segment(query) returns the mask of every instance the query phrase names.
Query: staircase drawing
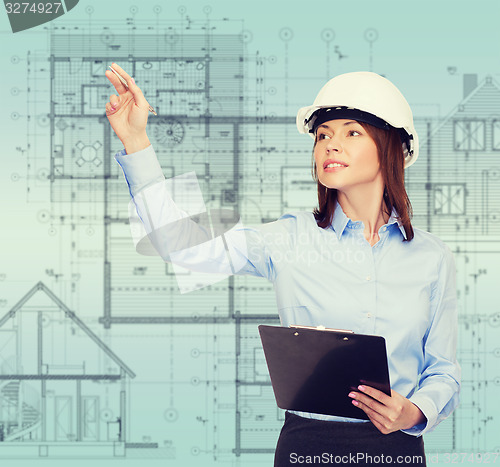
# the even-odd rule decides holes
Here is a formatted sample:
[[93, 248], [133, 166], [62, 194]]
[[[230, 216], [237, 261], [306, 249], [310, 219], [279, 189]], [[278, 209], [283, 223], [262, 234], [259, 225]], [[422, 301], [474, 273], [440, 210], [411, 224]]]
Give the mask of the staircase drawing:
[[1, 441], [21, 441], [25, 439], [34, 440], [39, 438], [38, 430], [41, 424], [41, 416], [39, 408], [31, 405], [23, 401], [20, 397], [21, 381], [4, 381], [0, 385], [0, 400], [1, 404], [0, 411], [0, 423], [2, 426]]

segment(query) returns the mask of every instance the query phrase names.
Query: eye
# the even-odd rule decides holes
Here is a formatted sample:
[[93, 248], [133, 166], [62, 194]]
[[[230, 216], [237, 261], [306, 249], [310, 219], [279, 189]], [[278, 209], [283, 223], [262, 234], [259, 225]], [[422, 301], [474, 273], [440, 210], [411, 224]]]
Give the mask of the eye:
[[362, 134], [358, 131], [356, 130], [352, 130], [348, 132], [349, 136], [357, 136]]
[[318, 140], [330, 139], [330, 136], [324, 133], [320, 133], [317, 137]]

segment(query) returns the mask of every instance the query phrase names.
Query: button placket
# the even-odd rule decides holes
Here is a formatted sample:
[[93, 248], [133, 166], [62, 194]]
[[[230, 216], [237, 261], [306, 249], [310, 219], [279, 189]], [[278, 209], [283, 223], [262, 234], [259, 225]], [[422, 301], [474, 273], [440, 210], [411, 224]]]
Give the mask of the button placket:
[[369, 286], [371, 298], [370, 301], [370, 306], [366, 309], [371, 310], [365, 313], [369, 331], [371, 333], [373, 333], [375, 328], [376, 304], [376, 296], [377, 292], [376, 289], [377, 287], [375, 279], [375, 254], [373, 247], [370, 246], [370, 262], [371, 270], [366, 272], [365, 281], [370, 284]]

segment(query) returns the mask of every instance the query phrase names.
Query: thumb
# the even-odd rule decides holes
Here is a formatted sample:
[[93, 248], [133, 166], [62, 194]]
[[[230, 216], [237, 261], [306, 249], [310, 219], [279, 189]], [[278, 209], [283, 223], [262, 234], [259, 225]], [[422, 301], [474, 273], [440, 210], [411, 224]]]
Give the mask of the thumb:
[[134, 78], [131, 78], [128, 82], [129, 90], [132, 94], [137, 105], [142, 108], [149, 106], [149, 105], [143, 94], [141, 89], [137, 85], [135, 82]]

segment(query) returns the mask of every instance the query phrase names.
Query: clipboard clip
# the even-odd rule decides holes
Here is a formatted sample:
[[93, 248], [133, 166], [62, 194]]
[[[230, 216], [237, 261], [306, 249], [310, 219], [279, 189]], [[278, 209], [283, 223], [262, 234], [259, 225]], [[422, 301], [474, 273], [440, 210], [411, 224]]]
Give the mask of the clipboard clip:
[[295, 325], [291, 325], [288, 327], [292, 328], [303, 329], [307, 329], [323, 331], [329, 331], [336, 332], [349, 333], [354, 334], [354, 331], [350, 330], [341, 329], [327, 328], [324, 326], [320, 325], [316, 327], [312, 326]]

